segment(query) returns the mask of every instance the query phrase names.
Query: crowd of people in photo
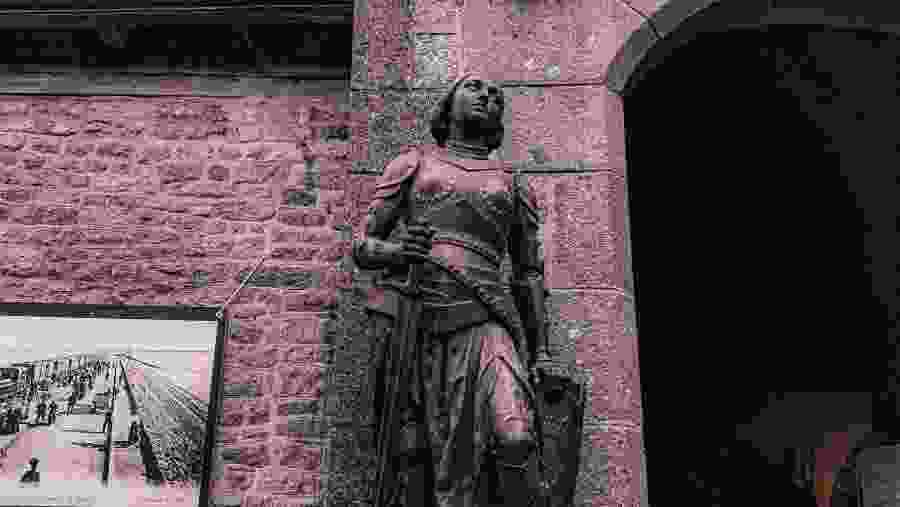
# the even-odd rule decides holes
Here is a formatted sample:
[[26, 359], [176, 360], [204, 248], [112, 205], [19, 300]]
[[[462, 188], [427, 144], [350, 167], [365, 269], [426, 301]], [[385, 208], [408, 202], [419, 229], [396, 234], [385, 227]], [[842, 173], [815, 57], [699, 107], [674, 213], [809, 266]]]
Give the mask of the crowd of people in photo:
[[[54, 386], [60, 389], [67, 387], [71, 389], [64, 401], [66, 405], [65, 414], [71, 414], [77, 403], [82, 400], [93, 390], [95, 378], [104, 373], [106, 380], [109, 380], [110, 368], [108, 363], [97, 363], [90, 366], [77, 369], [61, 374], [54, 373], [43, 379], [28, 382], [15, 397], [0, 403], [0, 435], [15, 434], [22, 430], [22, 424], [41, 425], [54, 425], [63, 408], [51, 396], [49, 387]], [[30, 407], [34, 409], [34, 418], [31, 419]]]
[[[112, 375], [111, 363], [99, 362], [88, 366], [61, 373], [53, 373], [42, 379], [28, 381], [20, 390], [18, 394], [6, 401], [0, 401], [0, 435], [16, 434], [23, 430], [23, 426], [54, 425], [59, 414], [63, 409], [51, 395], [50, 388], [54, 386], [59, 389], [70, 388], [70, 392], [59, 400], [65, 404], [65, 415], [72, 414], [75, 406], [93, 390], [95, 379], [103, 377], [108, 384]], [[128, 436], [128, 445], [141, 445], [146, 438], [143, 422], [135, 418], [130, 424]], [[40, 480], [37, 468], [39, 460], [33, 457], [29, 462], [29, 468], [19, 481], [36, 485]], [[104, 407], [101, 432], [112, 431], [113, 413], [108, 407]], [[0, 458], [6, 457], [6, 448], [0, 444]], [[115, 397], [115, 389], [111, 389], [108, 393], [99, 393]], [[33, 420], [29, 412], [33, 407]]]

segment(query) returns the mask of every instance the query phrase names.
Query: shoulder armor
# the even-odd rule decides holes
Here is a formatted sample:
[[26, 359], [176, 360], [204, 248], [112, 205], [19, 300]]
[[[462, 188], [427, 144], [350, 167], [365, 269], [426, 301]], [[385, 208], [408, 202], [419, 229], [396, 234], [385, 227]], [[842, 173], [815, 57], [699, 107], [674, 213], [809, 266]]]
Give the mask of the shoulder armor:
[[421, 154], [417, 147], [407, 147], [403, 152], [388, 163], [383, 173], [377, 180], [374, 198], [381, 199], [392, 196], [398, 192], [404, 183], [413, 177], [416, 171]]

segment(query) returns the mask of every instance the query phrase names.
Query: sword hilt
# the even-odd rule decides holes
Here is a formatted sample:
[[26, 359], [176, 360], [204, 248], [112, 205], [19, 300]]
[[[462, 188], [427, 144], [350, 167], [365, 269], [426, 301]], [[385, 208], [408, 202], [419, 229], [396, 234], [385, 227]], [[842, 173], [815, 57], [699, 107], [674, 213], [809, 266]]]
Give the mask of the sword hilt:
[[[409, 260], [410, 266], [407, 281], [404, 287], [404, 292], [411, 296], [416, 296], [421, 292], [421, 288], [419, 286], [424, 273], [424, 263], [423, 259], [417, 258], [413, 258]], [[426, 219], [418, 218], [414, 218], [407, 224], [410, 226], [428, 227], [429, 223]]]

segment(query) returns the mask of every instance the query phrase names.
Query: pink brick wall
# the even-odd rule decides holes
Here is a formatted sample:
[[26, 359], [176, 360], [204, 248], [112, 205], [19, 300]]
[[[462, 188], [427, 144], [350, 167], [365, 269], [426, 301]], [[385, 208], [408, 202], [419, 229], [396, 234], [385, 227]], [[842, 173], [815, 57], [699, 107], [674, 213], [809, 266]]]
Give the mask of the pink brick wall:
[[1, 96], [0, 105], [0, 297], [3, 301], [143, 305], [222, 305], [261, 255], [271, 252], [258, 283], [255, 277], [228, 309], [238, 328], [226, 339], [224, 375], [226, 390], [239, 396], [225, 400], [213, 482], [213, 496], [247, 495], [246, 505], [258, 505], [263, 499], [317, 497], [320, 491], [323, 445], [302, 443], [295, 416], [321, 393], [320, 328], [326, 307], [335, 303], [336, 288], [350, 283], [335, 261], [346, 253], [346, 244], [333, 228], [341, 224], [350, 142], [326, 138], [322, 128], [347, 124], [339, 101], [323, 97], [258, 98]]

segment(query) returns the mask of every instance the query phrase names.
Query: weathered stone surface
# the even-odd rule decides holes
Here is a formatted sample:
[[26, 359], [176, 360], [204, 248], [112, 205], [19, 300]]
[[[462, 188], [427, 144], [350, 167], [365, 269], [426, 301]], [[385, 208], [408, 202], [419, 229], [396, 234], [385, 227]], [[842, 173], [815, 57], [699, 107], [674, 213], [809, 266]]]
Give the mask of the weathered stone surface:
[[317, 316], [305, 316], [301, 317], [295, 317], [282, 321], [280, 328], [280, 333], [277, 335], [281, 344], [291, 344], [295, 343], [304, 344], [319, 344], [321, 341], [321, 318]]
[[455, 76], [450, 74], [451, 70], [456, 70], [450, 68], [452, 42], [456, 41], [456, 35], [416, 33], [415, 38], [416, 60], [416, 73], [412, 83], [412, 88], [439, 88], [447, 86]]
[[255, 470], [251, 467], [240, 465], [225, 465], [223, 478], [219, 481], [215, 481], [212, 488], [217, 495], [239, 494], [247, 490], [252, 486], [255, 475]]
[[241, 345], [233, 343], [229, 343], [225, 348], [224, 355], [225, 362], [234, 364], [236, 368], [268, 369], [278, 363], [281, 353], [276, 346]]
[[639, 427], [629, 422], [610, 421], [605, 430], [593, 434], [589, 437], [594, 447], [604, 449], [608, 456], [607, 487], [599, 489], [612, 501], [628, 505], [639, 505], [643, 488], [641, 481], [646, 479], [642, 476], [643, 467], [641, 461], [642, 451], [642, 437]]
[[476, 69], [508, 80], [545, 82], [588, 81], [601, 82], [605, 75], [605, 71], [617, 50], [632, 32], [643, 23], [643, 18], [625, 3], [614, 0], [601, 0], [597, 2], [560, 3], [556, 2], [493, 2], [467, 5], [461, 14], [463, 58], [469, 69]]
[[317, 498], [320, 494], [320, 477], [318, 473], [283, 467], [270, 467], [261, 469], [258, 473], [257, 484], [255, 490], [262, 493], [292, 495]]
[[279, 365], [278, 372], [280, 382], [278, 388], [278, 395], [283, 396], [317, 398], [321, 396], [322, 388], [322, 374], [321, 367], [317, 365]]
[[451, 0], [420, 0], [415, 3], [415, 10], [414, 15], [416, 31], [422, 33], [449, 33], [456, 32], [457, 28], [457, 14], [459, 10], [458, 3]]
[[620, 170], [624, 167], [610, 163], [623, 147], [612, 146], [613, 139], [607, 131], [606, 121], [609, 111], [609, 102], [622, 100], [599, 85], [585, 86], [525, 87], [504, 87], [509, 112], [504, 118], [507, 129], [504, 145], [504, 159], [518, 161], [535, 160], [534, 148], [539, 147], [545, 159], [552, 161], [583, 161], [595, 169]]
[[577, 355], [576, 363], [590, 373], [592, 377], [588, 394], [593, 415], [602, 418], [632, 421], [638, 424], [641, 419], [641, 405], [637, 345], [633, 322], [629, 317], [631, 301], [620, 293], [609, 291], [570, 291], [565, 296], [553, 297], [559, 304], [559, 317], [572, 331]]
[[292, 345], [281, 349], [281, 361], [288, 363], [307, 363], [319, 362], [321, 350], [321, 346], [317, 344], [306, 344], [302, 345]]
[[316, 192], [303, 189], [288, 189], [283, 192], [282, 204], [291, 207], [300, 207], [315, 206], [317, 200], [317, 196]]
[[317, 417], [290, 417], [286, 420], [276, 423], [275, 428], [275, 433], [277, 436], [306, 441], [321, 441], [327, 434], [327, 429], [323, 420]]
[[278, 464], [282, 466], [296, 468], [308, 472], [321, 472], [323, 461], [323, 449], [319, 446], [291, 440], [285, 440], [274, 451], [275, 458]]
[[[317, 273], [306, 271], [258, 270], [247, 283], [247, 286], [292, 289], [307, 289], [315, 286], [315, 282], [317, 278]], [[239, 282], [243, 281], [249, 274], [249, 270], [240, 273], [237, 278]]]
[[536, 186], [543, 186], [548, 199], [544, 229], [544, 247], [548, 288], [610, 287], [624, 290], [625, 280], [623, 258], [625, 252], [623, 190], [622, 181], [608, 173], [596, 173], [587, 175], [534, 178]]
[[320, 227], [325, 225], [328, 219], [323, 210], [306, 208], [295, 209], [289, 208], [280, 208], [278, 215], [278, 219], [282, 224], [294, 226], [315, 227]]
[[310, 290], [300, 294], [288, 294], [285, 299], [285, 311], [294, 312], [320, 312], [335, 308], [337, 304], [337, 298], [333, 291], [323, 290]]
[[320, 415], [320, 399], [314, 399], [310, 400], [295, 400], [279, 402], [277, 414], [280, 416], [293, 416], [297, 415], [314, 416]]

